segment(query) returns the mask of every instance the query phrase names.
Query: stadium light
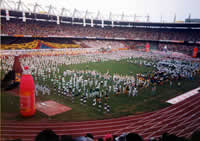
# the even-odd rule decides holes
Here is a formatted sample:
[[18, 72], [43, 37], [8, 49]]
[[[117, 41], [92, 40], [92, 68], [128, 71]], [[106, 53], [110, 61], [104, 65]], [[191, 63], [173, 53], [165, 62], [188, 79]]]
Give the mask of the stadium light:
[[53, 8], [51, 4], [48, 6], [46, 7], [50, 8], [48, 10], [48, 15], [53, 15]]

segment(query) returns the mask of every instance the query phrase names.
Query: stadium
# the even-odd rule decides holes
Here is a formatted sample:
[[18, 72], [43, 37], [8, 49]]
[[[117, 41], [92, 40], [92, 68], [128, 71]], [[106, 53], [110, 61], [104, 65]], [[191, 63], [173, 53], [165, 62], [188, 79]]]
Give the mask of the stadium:
[[[107, 17], [100, 12], [83, 11], [75, 9], [71, 11], [63, 7], [59, 12], [51, 5], [46, 9], [37, 3], [32, 4], [32, 8], [21, 0], [17, 1], [1, 0], [1, 43], [0, 54], [1, 64], [0, 68], [1, 76], [1, 132], [0, 141], [14, 141], [18, 140], [27, 141], [95, 141], [136, 141], [177, 141], [196, 141], [200, 139], [200, 20], [189, 17], [184, 21], [176, 21], [176, 15], [173, 22], [155, 22], [150, 20], [150, 16], [127, 15], [123, 13], [118, 15], [111, 11]], [[25, 82], [25, 76], [32, 78]], [[24, 91], [31, 89], [30, 93]]]

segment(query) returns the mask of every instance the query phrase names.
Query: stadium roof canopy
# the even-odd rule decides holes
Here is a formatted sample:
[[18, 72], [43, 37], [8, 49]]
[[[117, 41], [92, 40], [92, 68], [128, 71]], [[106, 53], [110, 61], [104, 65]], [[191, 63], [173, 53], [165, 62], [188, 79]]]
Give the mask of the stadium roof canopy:
[[[149, 22], [149, 15], [141, 16], [134, 14], [130, 15], [126, 15], [125, 13], [118, 14], [110, 12], [110, 13], [104, 14], [99, 11], [94, 12], [86, 10], [81, 10], [74, 8], [69, 7], [58, 6], [60, 5], [56, 3], [55, 2], [56, 6], [52, 4], [49, 3], [45, 5], [40, 4], [39, 2], [35, 0], [35, 1], [34, 3], [28, 3], [24, 0], [0, 0], [1, 4], [0, 2], [1, 9], [5, 9], [13, 11], [22, 11], [30, 13], [36, 13], [52, 15], [62, 16], [78, 18], [94, 19], [99, 20], [103, 19], [106, 20], [123, 21], [127, 21], [131, 22], [139, 20], [144, 22], [145, 21]], [[32, 0], [32, 2], [34, 1], [34, 0]]]
[[[140, 17], [142, 16], [132, 15], [126, 15], [123, 13], [120, 15], [115, 14], [110, 12], [107, 16], [103, 15], [100, 11], [96, 12], [91, 12], [87, 10], [85, 11], [79, 10], [75, 8], [74, 9], [66, 8], [58, 8], [51, 4], [44, 6], [46, 5], [41, 5], [35, 0], [35, 3], [26, 3], [26, 1], [18, 0], [0, 0], [1, 13], [1, 17], [6, 17], [7, 13], [8, 10], [11, 17], [13, 15], [17, 17], [21, 17], [22, 20], [24, 15], [27, 19], [29, 18], [33, 18], [35, 14], [36, 16], [40, 20], [48, 20], [49, 18], [53, 19], [53, 22], [60, 21], [64, 23], [65, 22], [73, 23], [72, 22], [85, 25], [89, 25], [95, 23], [94, 24], [102, 26], [106, 25], [110, 26], [110, 25], [126, 27], [150, 27], [177, 28], [200, 28], [200, 23], [186, 23], [182, 22], [178, 23], [170, 23], [164, 22], [166, 23], [158, 22], [150, 22], [149, 19], [150, 18], [148, 15], [143, 17], [144, 20], [140, 21], [136, 20]], [[58, 6], [56, 3], [54, 5]]]

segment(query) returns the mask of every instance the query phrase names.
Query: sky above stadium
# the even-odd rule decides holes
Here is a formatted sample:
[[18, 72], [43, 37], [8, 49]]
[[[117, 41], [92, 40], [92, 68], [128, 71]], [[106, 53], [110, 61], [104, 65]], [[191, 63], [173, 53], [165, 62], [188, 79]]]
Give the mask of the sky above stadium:
[[[160, 22], [161, 20], [161, 15], [162, 17], [162, 21], [173, 22], [174, 20], [174, 16], [176, 13], [176, 20], [179, 21], [183, 21], [189, 16], [189, 12], [191, 14], [191, 18], [200, 18], [200, 0], [21, 0], [25, 3], [26, 3], [30, 5], [30, 3], [34, 4], [36, 2], [39, 4], [43, 5], [44, 7], [51, 4], [55, 7], [60, 8], [60, 9], [64, 7], [73, 11], [74, 8], [85, 11], [87, 10], [93, 12], [97, 12], [99, 11], [106, 16], [107, 15], [111, 12], [114, 14], [120, 14], [124, 13], [126, 15], [132, 15], [136, 14], [138, 16], [143, 16], [143, 18], [138, 17], [138, 20], [143, 19], [148, 13], [150, 16], [150, 21], [156, 21]], [[19, 0], [15, 0], [13, 1], [17, 1]]]

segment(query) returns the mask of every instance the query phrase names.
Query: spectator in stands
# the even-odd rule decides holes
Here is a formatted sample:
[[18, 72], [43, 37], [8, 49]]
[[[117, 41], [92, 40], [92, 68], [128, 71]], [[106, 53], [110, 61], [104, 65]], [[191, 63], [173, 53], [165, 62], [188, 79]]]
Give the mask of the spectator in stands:
[[77, 141], [93, 141], [93, 135], [91, 133], [87, 133], [86, 136], [84, 136], [78, 137], [73, 140]]
[[91, 133], [87, 133], [85, 137], [90, 138], [93, 140], [94, 138], [92, 134]]
[[149, 141], [158, 141], [156, 139], [152, 137], [152, 138], [149, 139]]
[[115, 135], [113, 135], [113, 141], [116, 141], [117, 136]]
[[105, 134], [104, 141], [113, 141], [113, 136], [111, 134], [107, 134], [106, 136]]
[[183, 137], [177, 137], [176, 135], [172, 134], [164, 133], [162, 136], [161, 141], [188, 141]]
[[126, 141], [143, 141], [143, 138], [139, 135], [136, 133], [130, 133], [126, 135]]
[[104, 141], [103, 138], [99, 138], [98, 141]]
[[126, 137], [127, 133], [124, 133], [118, 137], [115, 138], [116, 141], [126, 141]]
[[74, 141], [74, 140], [71, 135], [62, 135], [61, 137], [61, 141]]
[[163, 133], [161, 139], [162, 141], [166, 141], [167, 136], [169, 136], [169, 134], [167, 133]]
[[54, 132], [50, 129], [46, 129], [44, 130], [38, 134], [35, 138], [35, 141], [59, 141], [59, 136], [55, 134], [57, 133]]
[[199, 130], [195, 131], [192, 135], [190, 141], [200, 141], [200, 128]]

